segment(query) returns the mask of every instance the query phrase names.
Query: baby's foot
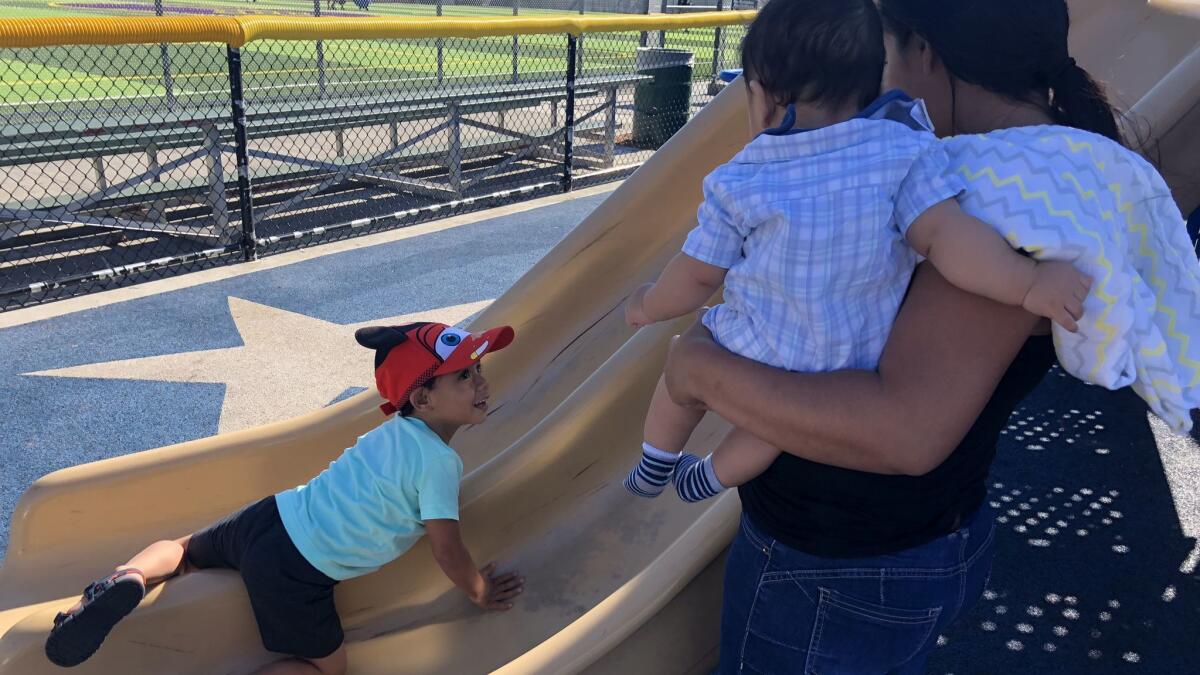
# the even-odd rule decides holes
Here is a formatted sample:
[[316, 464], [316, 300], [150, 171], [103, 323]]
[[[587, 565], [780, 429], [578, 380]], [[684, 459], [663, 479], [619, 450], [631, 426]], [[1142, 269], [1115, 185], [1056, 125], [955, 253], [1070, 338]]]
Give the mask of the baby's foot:
[[685, 453], [680, 458], [673, 478], [678, 496], [685, 502], [698, 502], [715, 496], [726, 489], [717, 477], [712, 465], [712, 454], [702, 460], [697, 456]]
[[125, 568], [89, 585], [85, 590], [80, 601], [67, 612], [58, 614], [45, 644], [45, 652], [50, 661], [62, 667], [70, 667], [80, 664], [94, 654], [114, 626], [136, 608], [145, 595], [145, 580], [139, 569]]
[[671, 480], [671, 476], [680, 455], [660, 450], [648, 444], [643, 444], [643, 455], [637, 467], [628, 475], [623, 484], [628, 491], [636, 496], [647, 498], [654, 498], [663, 492], [667, 484]]

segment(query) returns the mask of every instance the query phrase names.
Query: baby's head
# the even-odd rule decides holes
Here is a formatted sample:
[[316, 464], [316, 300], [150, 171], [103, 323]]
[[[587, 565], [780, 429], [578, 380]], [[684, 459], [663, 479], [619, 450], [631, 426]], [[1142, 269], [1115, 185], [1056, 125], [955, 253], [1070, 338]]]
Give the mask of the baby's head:
[[510, 327], [504, 326], [475, 335], [441, 323], [415, 323], [402, 326], [362, 328], [354, 336], [360, 344], [375, 350], [375, 374], [378, 391], [387, 401], [381, 408], [388, 415], [399, 412], [401, 416], [420, 418], [437, 432], [456, 429], [465, 425], [482, 423], [486, 418], [490, 393], [480, 362], [484, 354], [502, 349], [511, 344], [514, 334]]
[[873, 0], [772, 0], [758, 13], [742, 43], [743, 77], [749, 90], [752, 133], [777, 126], [788, 105], [804, 106], [834, 114], [848, 112], [848, 118], [878, 97], [885, 61], [882, 22]]

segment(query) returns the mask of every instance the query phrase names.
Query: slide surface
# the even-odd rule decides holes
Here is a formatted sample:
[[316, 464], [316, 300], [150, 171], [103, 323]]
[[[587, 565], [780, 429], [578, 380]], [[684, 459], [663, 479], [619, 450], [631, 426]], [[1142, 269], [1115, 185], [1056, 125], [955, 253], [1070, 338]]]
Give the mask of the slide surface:
[[[479, 562], [495, 559], [518, 568], [528, 578], [527, 592], [509, 614], [481, 614], [443, 577], [424, 542], [376, 574], [340, 584], [336, 595], [355, 673], [705, 672], [715, 661], [722, 553], [738, 522], [737, 496], [730, 493], [702, 505], [684, 505], [670, 495], [650, 502], [627, 497], [619, 482], [637, 456], [644, 412], [664, 360], [667, 338], [688, 322], [653, 327], [634, 334], [624, 324], [620, 306], [633, 287], [654, 277], [682, 242], [700, 199], [700, 179], [747, 141], [743, 89], [736, 83], [717, 98], [474, 323], [479, 327], [507, 323], [517, 328], [518, 341], [489, 362], [494, 407], [488, 422], [454, 438], [466, 464], [462, 516], [465, 541]], [[69, 606], [78, 590], [153, 539], [181, 536], [256, 498], [306, 481], [364, 432], [384, 420], [370, 392], [290, 421], [59, 471], [36, 481], [15, 510], [8, 556], [0, 570], [0, 675], [58, 672], [41, 653], [54, 614]], [[1148, 153], [1160, 163], [1186, 213], [1200, 202], [1200, 7], [1189, 2], [1087, 1], [1074, 2], [1073, 51], [1139, 118]], [[205, 571], [159, 586], [77, 673], [238, 673], [274, 658], [262, 650], [244, 591], [234, 573]], [[726, 429], [710, 415], [695, 436], [691, 449], [703, 454]]]

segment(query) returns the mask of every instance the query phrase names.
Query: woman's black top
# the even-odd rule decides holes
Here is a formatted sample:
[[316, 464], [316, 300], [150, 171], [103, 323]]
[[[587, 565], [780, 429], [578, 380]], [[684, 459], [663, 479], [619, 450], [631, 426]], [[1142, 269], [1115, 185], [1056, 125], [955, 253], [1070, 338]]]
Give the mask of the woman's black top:
[[1040, 382], [1056, 359], [1051, 336], [1034, 336], [1027, 341], [1006, 372], [979, 417], [953, 453], [938, 468], [923, 476], [882, 475], [849, 470], [808, 461], [785, 453], [778, 458], [767, 471], [739, 488], [744, 510], [760, 528], [782, 543], [812, 555], [841, 558], [883, 555], [920, 545], [958, 529], [981, 505], [986, 495], [988, 471], [995, 455], [998, 437], [1015, 408]]

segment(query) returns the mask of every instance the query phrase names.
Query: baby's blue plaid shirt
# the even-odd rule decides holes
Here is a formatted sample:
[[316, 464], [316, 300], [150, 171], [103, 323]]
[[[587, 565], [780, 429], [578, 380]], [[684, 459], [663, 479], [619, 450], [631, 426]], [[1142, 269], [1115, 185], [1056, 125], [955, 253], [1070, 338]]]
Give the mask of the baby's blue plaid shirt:
[[919, 257], [903, 239], [910, 224], [927, 209], [962, 192], [962, 181], [948, 171], [948, 158], [935, 136], [923, 103], [890, 91], [850, 121], [814, 130], [792, 130], [791, 112], [782, 126], [757, 136], [730, 161], [714, 170], [703, 182], [704, 200], [698, 211], [698, 226], [689, 234], [682, 252], [703, 262], [727, 269], [724, 302], [707, 313], [703, 322], [724, 347], [743, 356], [787, 370], [816, 372], [848, 368], [875, 368]]

